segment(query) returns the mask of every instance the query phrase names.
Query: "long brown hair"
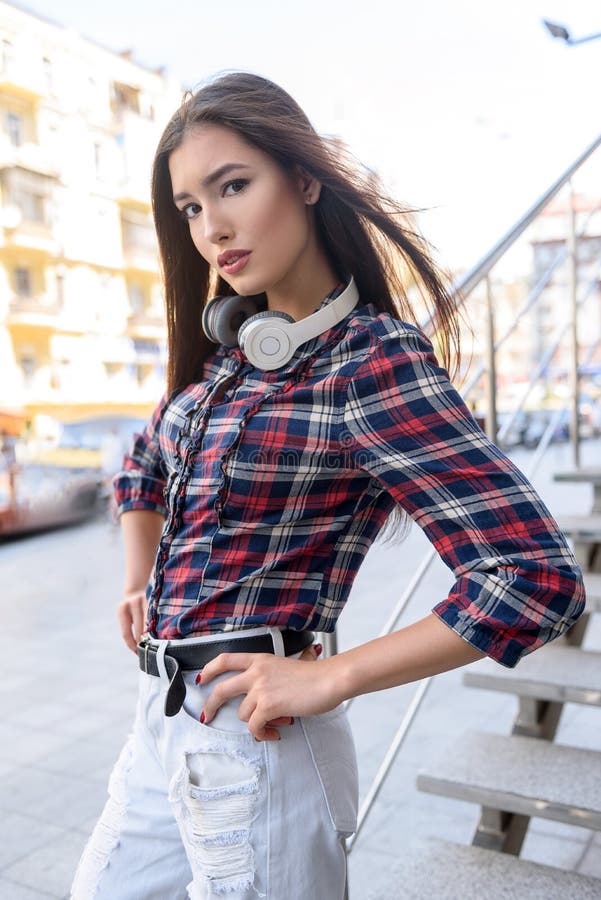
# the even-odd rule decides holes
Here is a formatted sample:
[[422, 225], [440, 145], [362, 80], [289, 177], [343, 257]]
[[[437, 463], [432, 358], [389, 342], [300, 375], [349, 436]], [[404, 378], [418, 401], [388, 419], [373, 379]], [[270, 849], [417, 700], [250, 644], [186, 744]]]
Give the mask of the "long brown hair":
[[170, 154], [180, 145], [189, 130], [206, 122], [231, 128], [247, 141], [271, 156], [288, 173], [300, 168], [321, 182], [322, 188], [314, 209], [317, 234], [337, 273], [353, 272], [362, 303], [372, 302], [379, 311], [385, 311], [402, 320], [419, 324], [415, 305], [408, 293], [416, 290], [429, 311], [436, 334], [436, 347], [444, 366], [457, 366], [459, 358], [459, 327], [457, 309], [447, 285], [451, 283], [433, 261], [430, 245], [413, 227], [412, 211], [386, 194], [376, 174], [362, 167], [336, 138], [328, 138], [318, 134], [299, 105], [284, 89], [264, 77], [244, 72], [232, 72], [216, 78], [192, 93], [188, 92], [164, 130], [156, 150], [152, 174], [152, 204], [164, 283], [168, 340], [167, 386], [170, 391], [197, 380], [205, 357], [217, 347], [203, 332], [201, 324], [202, 309], [210, 296], [235, 293], [229, 284], [213, 272], [192, 244], [188, 224], [181, 219], [174, 204], [168, 163]]

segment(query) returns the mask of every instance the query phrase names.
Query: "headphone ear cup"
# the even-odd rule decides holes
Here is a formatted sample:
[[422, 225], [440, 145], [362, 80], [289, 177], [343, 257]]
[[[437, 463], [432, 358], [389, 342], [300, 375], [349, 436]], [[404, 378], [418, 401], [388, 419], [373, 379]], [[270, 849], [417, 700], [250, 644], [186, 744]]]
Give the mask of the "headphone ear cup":
[[226, 297], [219, 296], [210, 300], [203, 311], [202, 320], [202, 326], [205, 333], [210, 339], [229, 348], [238, 346], [238, 334], [241, 326], [248, 318], [254, 316], [262, 306], [256, 298], [239, 295]]
[[202, 318], [201, 322], [203, 331], [208, 338], [214, 341], [216, 340], [212, 329], [211, 324], [216, 307], [224, 297], [220, 295], [209, 300], [202, 311]]
[[244, 351], [244, 342], [245, 338], [248, 334], [248, 326], [260, 320], [275, 317], [290, 323], [294, 323], [295, 319], [287, 313], [274, 310], [268, 310], [257, 313], [249, 318], [243, 323], [238, 332], [238, 340], [240, 348]]

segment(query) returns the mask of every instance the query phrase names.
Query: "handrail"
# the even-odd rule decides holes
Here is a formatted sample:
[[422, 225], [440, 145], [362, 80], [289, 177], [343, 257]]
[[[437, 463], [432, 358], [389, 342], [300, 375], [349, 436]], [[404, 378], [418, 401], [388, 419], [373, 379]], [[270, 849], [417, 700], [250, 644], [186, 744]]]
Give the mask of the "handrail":
[[[554, 339], [550, 346], [536, 367], [516, 406], [506, 422], [499, 431], [498, 437], [501, 441], [506, 436], [518, 415], [523, 409], [524, 404], [532, 389], [543, 373], [555, 354], [563, 338], [571, 326], [571, 320], [567, 319], [556, 331]], [[598, 284], [601, 273], [601, 264], [597, 269], [595, 275], [589, 282], [581, 297], [577, 300], [576, 308], [580, 309]]]
[[514, 243], [550, 201], [572, 177], [581, 166], [594, 152], [601, 144], [601, 133], [589, 146], [524, 214], [518, 221], [491, 249], [474, 267], [455, 284], [454, 289], [466, 297], [491, 270], [496, 263]]
[[[462, 276], [453, 284], [452, 293], [458, 301], [458, 309], [472, 291], [489, 273], [494, 266], [553, 198], [569, 181], [576, 172], [601, 144], [601, 133], [589, 146], [564, 172], [485, 255], [467, 273]], [[435, 318], [430, 314], [421, 325], [422, 329], [427, 328]]]

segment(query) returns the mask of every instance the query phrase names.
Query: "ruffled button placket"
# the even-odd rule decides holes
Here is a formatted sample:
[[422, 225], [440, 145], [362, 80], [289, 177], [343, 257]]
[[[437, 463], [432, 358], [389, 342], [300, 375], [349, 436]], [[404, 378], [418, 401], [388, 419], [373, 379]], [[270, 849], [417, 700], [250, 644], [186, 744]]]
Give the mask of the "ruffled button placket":
[[[165, 564], [168, 558], [173, 538], [180, 526], [185, 506], [186, 491], [192, 468], [191, 461], [201, 445], [211, 411], [222, 395], [222, 389], [226, 389], [237, 377], [244, 363], [241, 359], [233, 370], [217, 383], [210, 395], [199, 398], [186, 413], [186, 420], [178, 432], [174, 449], [174, 469], [170, 474], [163, 493], [166, 499], [169, 517], [160, 540], [154, 569], [154, 587], [149, 600], [149, 605], [152, 611], [147, 629], [151, 632], [156, 627], [158, 604], [162, 591]], [[197, 413], [201, 409], [201, 413], [197, 421]], [[169, 498], [174, 498], [170, 503]]]

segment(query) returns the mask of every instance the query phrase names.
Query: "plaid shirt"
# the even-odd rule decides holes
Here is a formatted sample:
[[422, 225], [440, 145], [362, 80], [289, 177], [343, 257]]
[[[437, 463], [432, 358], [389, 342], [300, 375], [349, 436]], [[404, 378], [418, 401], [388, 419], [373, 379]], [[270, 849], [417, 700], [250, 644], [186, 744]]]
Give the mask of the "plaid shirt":
[[564, 632], [584, 610], [584, 592], [580, 570], [554, 519], [523, 474], [483, 433], [436, 359], [431, 344], [419, 330], [366, 303], [356, 307], [341, 322], [299, 347], [288, 365], [266, 373], [249, 364], [240, 349], [221, 346], [205, 360], [201, 380], [161, 398], [144, 432], [137, 434], [113, 482], [118, 514], [133, 509], [159, 510], [167, 517], [146, 592], [149, 603], [147, 629], [155, 637], [170, 639], [264, 625], [332, 632], [364, 557], [396, 503], [422, 528], [456, 578], [449, 593], [432, 611], [474, 647], [511, 668], [522, 656]]

